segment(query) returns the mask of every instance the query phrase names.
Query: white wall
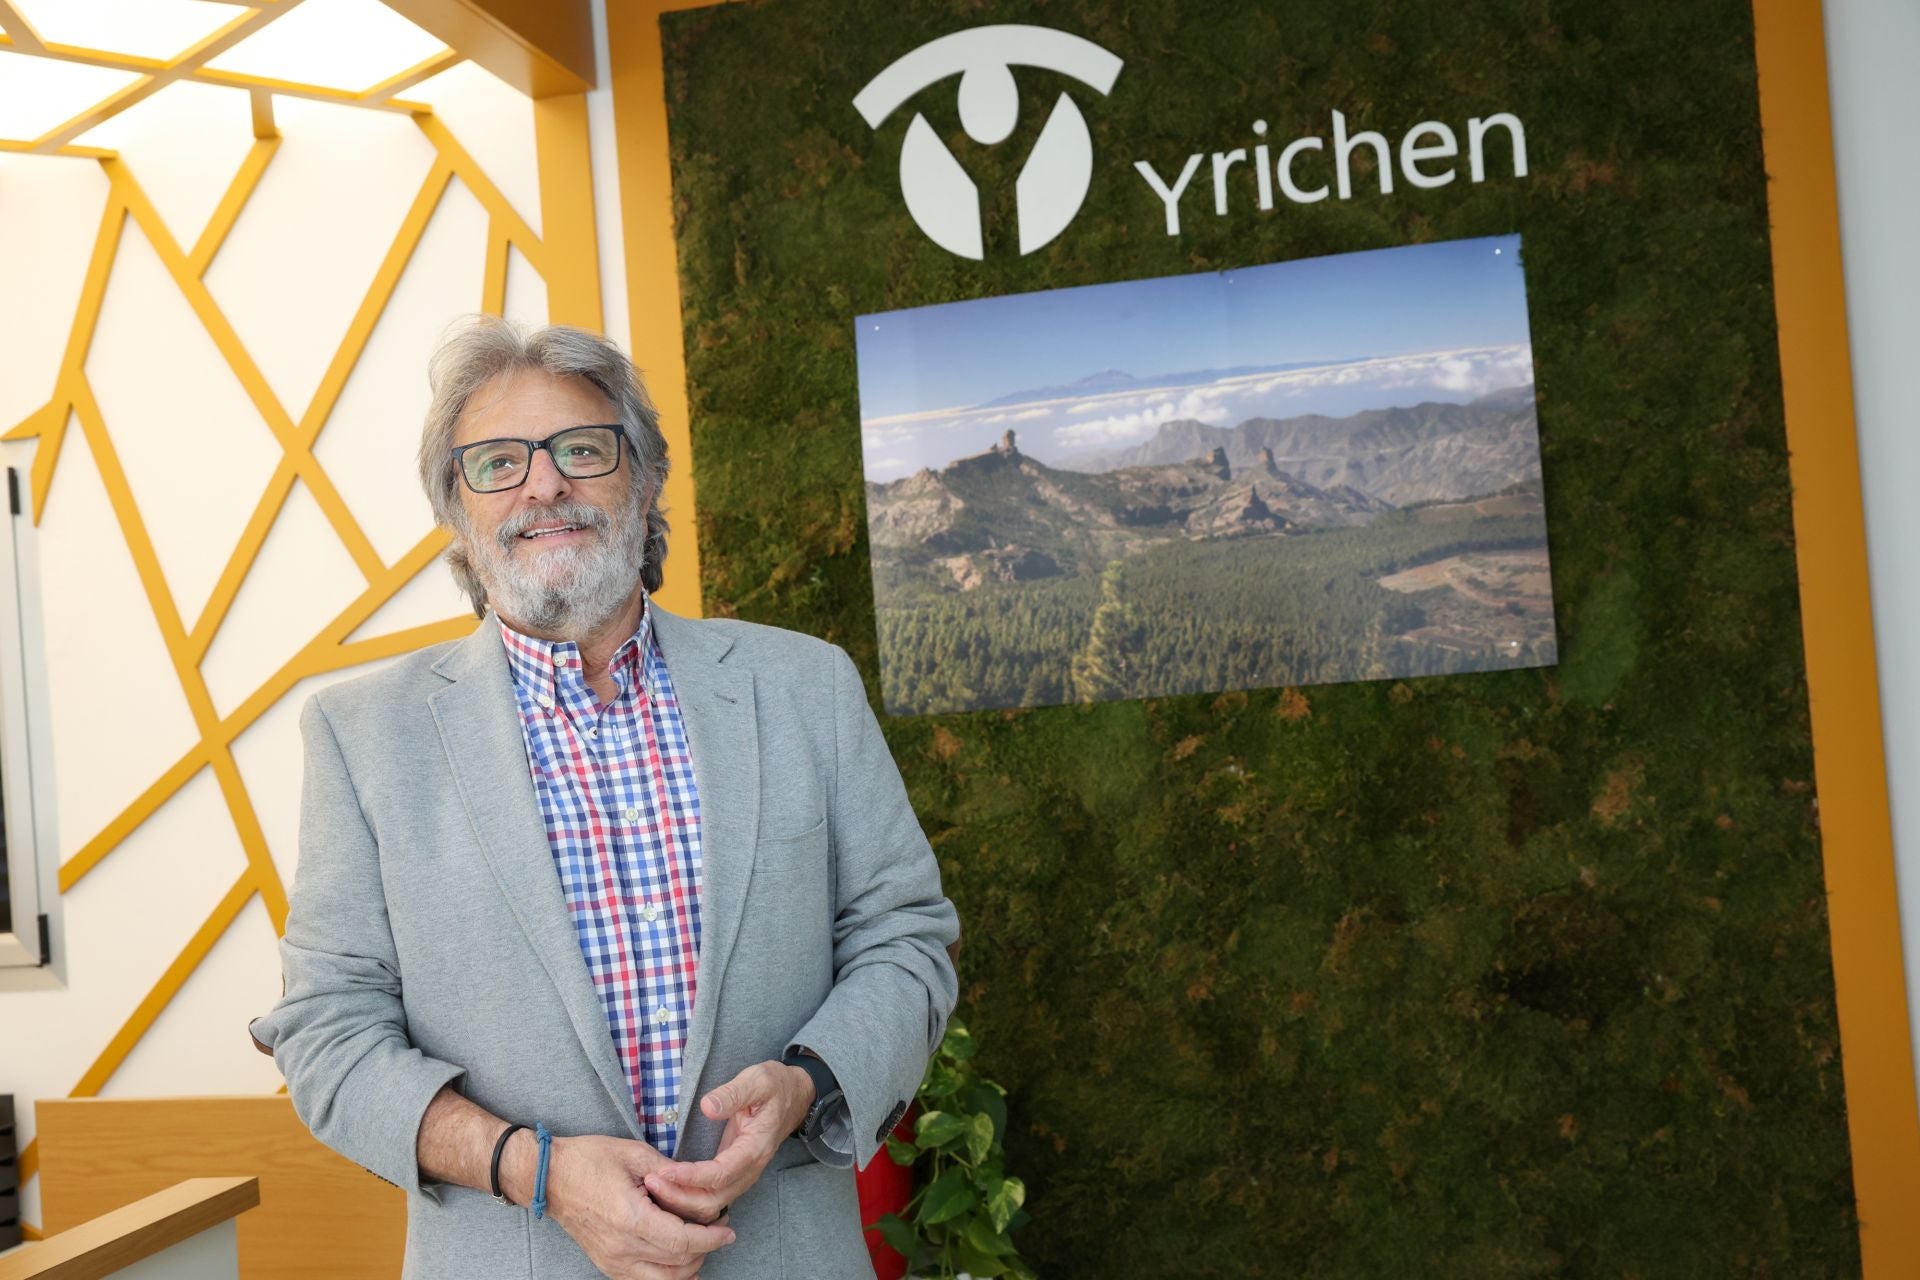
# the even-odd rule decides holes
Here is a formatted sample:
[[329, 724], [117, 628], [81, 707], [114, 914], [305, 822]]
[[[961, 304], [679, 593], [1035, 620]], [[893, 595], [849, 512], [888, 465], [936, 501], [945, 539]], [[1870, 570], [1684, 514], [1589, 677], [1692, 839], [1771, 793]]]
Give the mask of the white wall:
[[1920, 7], [1909, 0], [1824, 0], [1854, 386], [1862, 466], [1874, 616], [1911, 1021], [1920, 1062], [1920, 501], [1920, 381], [1915, 380], [1920, 341], [1920, 160], [1913, 151], [1920, 105]]

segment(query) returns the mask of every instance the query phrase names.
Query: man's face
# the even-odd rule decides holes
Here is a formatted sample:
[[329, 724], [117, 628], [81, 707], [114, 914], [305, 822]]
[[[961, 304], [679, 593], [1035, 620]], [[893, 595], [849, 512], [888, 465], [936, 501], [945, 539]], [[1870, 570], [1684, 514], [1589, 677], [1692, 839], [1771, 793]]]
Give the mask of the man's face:
[[[457, 531], [496, 611], [514, 625], [575, 637], [613, 617], [637, 591], [645, 543], [645, 515], [650, 497], [635, 486], [631, 457], [622, 438], [617, 469], [605, 475], [579, 479], [563, 475], [547, 450], [534, 451], [524, 483], [501, 492], [477, 493], [457, 478], [466, 527]], [[556, 377], [536, 369], [517, 369], [482, 383], [455, 424], [454, 446], [503, 437], [538, 441], [575, 426], [617, 423], [617, 409], [591, 382], [579, 377]]]

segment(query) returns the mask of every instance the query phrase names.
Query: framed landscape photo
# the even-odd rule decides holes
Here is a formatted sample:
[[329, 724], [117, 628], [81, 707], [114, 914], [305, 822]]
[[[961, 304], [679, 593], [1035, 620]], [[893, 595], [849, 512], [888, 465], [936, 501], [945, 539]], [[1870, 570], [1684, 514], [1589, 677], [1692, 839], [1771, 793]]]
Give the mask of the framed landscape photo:
[[882, 688], [893, 714], [973, 710], [1550, 665], [1555, 661], [1552, 592], [1520, 237], [1505, 236], [1408, 246], [1187, 276], [1156, 278], [967, 301], [858, 317], [862, 442]]

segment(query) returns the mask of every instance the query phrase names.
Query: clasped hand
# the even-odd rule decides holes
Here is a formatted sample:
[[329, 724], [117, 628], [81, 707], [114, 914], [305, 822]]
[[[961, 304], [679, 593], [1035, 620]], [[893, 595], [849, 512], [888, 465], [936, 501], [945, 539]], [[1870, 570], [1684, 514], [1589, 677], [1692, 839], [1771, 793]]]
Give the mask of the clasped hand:
[[701, 1099], [702, 1110], [711, 1120], [726, 1120], [718, 1150], [709, 1161], [675, 1163], [644, 1142], [592, 1135], [555, 1140], [549, 1175], [549, 1211], [601, 1271], [614, 1280], [694, 1280], [708, 1254], [736, 1239], [726, 1217], [727, 1207], [756, 1182], [782, 1140], [796, 1128], [812, 1100], [813, 1084], [804, 1071], [775, 1062], [757, 1063]]
[[781, 1142], [799, 1126], [814, 1098], [812, 1078], [799, 1068], [768, 1060], [751, 1066], [701, 1099], [701, 1109], [709, 1119], [726, 1121], [715, 1155], [709, 1160], [685, 1163], [665, 1162], [648, 1171], [644, 1183], [654, 1201], [693, 1222], [712, 1222], [759, 1179]]

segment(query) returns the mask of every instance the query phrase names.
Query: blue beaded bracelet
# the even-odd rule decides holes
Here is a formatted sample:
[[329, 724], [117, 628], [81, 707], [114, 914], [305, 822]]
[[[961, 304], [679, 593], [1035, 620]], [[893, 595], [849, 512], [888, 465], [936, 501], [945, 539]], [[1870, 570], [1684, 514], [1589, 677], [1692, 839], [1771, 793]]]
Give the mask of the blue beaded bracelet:
[[538, 1159], [534, 1192], [531, 1208], [536, 1219], [544, 1218], [546, 1207], [546, 1187], [552, 1135], [542, 1122], [536, 1122], [536, 1138], [538, 1146]]

